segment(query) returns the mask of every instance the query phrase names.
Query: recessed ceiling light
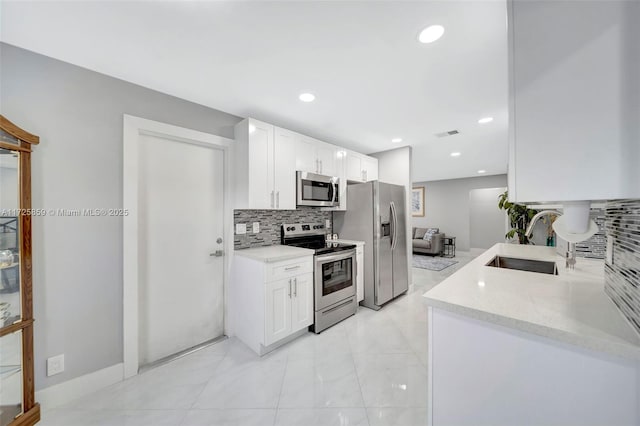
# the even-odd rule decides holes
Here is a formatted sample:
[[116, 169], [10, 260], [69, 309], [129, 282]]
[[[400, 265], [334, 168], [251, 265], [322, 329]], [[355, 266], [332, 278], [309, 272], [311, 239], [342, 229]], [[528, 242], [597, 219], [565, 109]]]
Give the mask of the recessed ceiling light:
[[303, 93], [299, 95], [299, 99], [304, 102], [311, 102], [315, 100], [315, 95], [314, 95], [310, 93]]
[[394, 138], [390, 141], [393, 143], [398, 143], [402, 142], [402, 138]]
[[480, 171], [479, 169], [477, 173], [482, 174], [486, 173], [486, 170], [482, 169]]
[[459, 152], [453, 152], [449, 155], [451, 155], [451, 157], [457, 157], [461, 155], [461, 153]]
[[431, 43], [441, 38], [444, 33], [444, 27], [440, 25], [433, 25], [426, 28], [419, 33], [418, 40], [422, 43]]
[[493, 117], [485, 117], [478, 120], [479, 125], [480, 124], [485, 124], [493, 121]]

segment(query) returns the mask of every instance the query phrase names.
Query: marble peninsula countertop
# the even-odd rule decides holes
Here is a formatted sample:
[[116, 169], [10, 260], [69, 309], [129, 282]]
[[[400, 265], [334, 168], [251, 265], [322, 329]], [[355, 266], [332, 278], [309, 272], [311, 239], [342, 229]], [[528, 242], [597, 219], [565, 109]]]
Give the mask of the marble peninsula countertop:
[[268, 263], [282, 261], [308, 256], [313, 256], [315, 252], [311, 249], [297, 247], [285, 245], [270, 245], [272, 246], [267, 246], [244, 249], [234, 250], [234, 254], [237, 256], [242, 256]]
[[[556, 248], [507, 244], [497, 244], [423, 295], [428, 305], [437, 308], [540, 336], [598, 351], [634, 360], [640, 360], [640, 337], [630, 325], [604, 291], [604, 261], [578, 258], [574, 270], [565, 269], [564, 257], [557, 254]], [[557, 262], [559, 276], [484, 266], [496, 255]]]

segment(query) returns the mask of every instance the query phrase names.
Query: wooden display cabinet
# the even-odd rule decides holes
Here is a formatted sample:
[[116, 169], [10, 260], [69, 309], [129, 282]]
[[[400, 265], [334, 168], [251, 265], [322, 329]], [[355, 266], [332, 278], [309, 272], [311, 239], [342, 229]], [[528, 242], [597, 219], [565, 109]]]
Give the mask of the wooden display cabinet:
[[40, 406], [35, 400], [34, 389], [33, 306], [32, 275], [32, 252], [31, 229], [32, 212], [31, 199], [31, 148], [39, 143], [39, 137], [24, 131], [0, 114], [0, 426], [12, 426], [35, 425], [40, 419]]

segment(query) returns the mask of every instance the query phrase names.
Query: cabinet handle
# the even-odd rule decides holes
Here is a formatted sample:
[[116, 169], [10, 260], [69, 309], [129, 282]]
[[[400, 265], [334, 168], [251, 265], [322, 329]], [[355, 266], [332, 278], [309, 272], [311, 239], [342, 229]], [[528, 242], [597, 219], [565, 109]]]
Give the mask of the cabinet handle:
[[300, 268], [300, 265], [295, 265], [297, 266], [287, 267], [286, 266], [285, 271], [286, 271], [294, 270]]
[[271, 203], [270, 205], [272, 209], [274, 206], [274, 191], [271, 191]]
[[322, 160], [319, 161], [320, 165], [320, 174], [322, 174], [323, 168], [323, 164]]
[[297, 278], [294, 278], [294, 297], [297, 297]]
[[367, 181], [368, 181], [368, 171], [366, 170], [364, 170], [364, 180]]
[[292, 292], [291, 291], [291, 287], [292, 281], [290, 278], [288, 282], [289, 286], [289, 290], [288, 295], [291, 299]]
[[276, 194], [276, 207], [279, 208], [279, 191], [277, 191]]

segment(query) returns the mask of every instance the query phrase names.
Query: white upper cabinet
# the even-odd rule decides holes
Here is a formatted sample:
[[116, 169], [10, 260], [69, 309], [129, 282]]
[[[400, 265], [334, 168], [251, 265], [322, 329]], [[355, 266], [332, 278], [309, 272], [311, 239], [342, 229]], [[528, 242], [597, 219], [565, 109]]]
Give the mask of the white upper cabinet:
[[334, 164], [335, 172], [330, 175], [339, 177], [340, 181], [339, 205], [335, 207], [323, 207], [322, 210], [333, 211], [347, 211], [347, 188], [346, 165], [347, 156], [346, 150], [338, 148], [335, 152], [336, 156]]
[[330, 176], [336, 176], [339, 174], [336, 165], [336, 158], [338, 149], [334, 146], [320, 142], [317, 146], [317, 158], [319, 162], [319, 174]]
[[364, 174], [364, 180], [369, 181], [378, 180], [378, 159], [372, 157], [364, 156], [362, 161]]
[[295, 158], [296, 170], [314, 173], [319, 173], [319, 164], [317, 159], [315, 141], [313, 138], [298, 134], [295, 143]]
[[512, 202], [545, 202], [579, 200], [599, 200], [640, 197], [640, 35], [640, 1], [604, 1], [596, 2], [562, 1], [539, 2], [533, 1], [509, 1], [510, 130], [509, 135], [509, 192]]
[[346, 156], [346, 175], [348, 180], [353, 181], [364, 181], [364, 177], [362, 165], [362, 156], [357, 153], [349, 151]]
[[296, 152], [296, 170], [331, 176], [337, 175], [335, 160], [337, 153], [337, 147], [312, 138], [304, 135], [297, 135], [295, 154]]
[[378, 178], [378, 161], [376, 158], [367, 156], [353, 151], [346, 151], [346, 176], [349, 181], [358, 182], [365, 182], [379, 179]]
[[295, 154], [294, 133], [254, 119], [246, 119], [235, 126], [234, 180], [235, 186], [235, 208], [258, 209], [295, 209]]
[[274, 173], [275, 207], [279, 209], [296, 210], [296, 177], [295, 168], [296, 156], [295, 133], [275, 126], [274, 135]]
[[247, 118], [235, 126], [234, 165], [232, 172], [234, 187], [234, 209], [271, 209], [292, 210], [296, 209], [296, 171], [303, 171], [330, 176], [335, 176], [341, 178], [340, 206], [323, 208], [325, 210], [346, 210], [347, 204], [346, 181], [363, 182], [378, 179], [378, 159], [351, 151], [251, 118]]

